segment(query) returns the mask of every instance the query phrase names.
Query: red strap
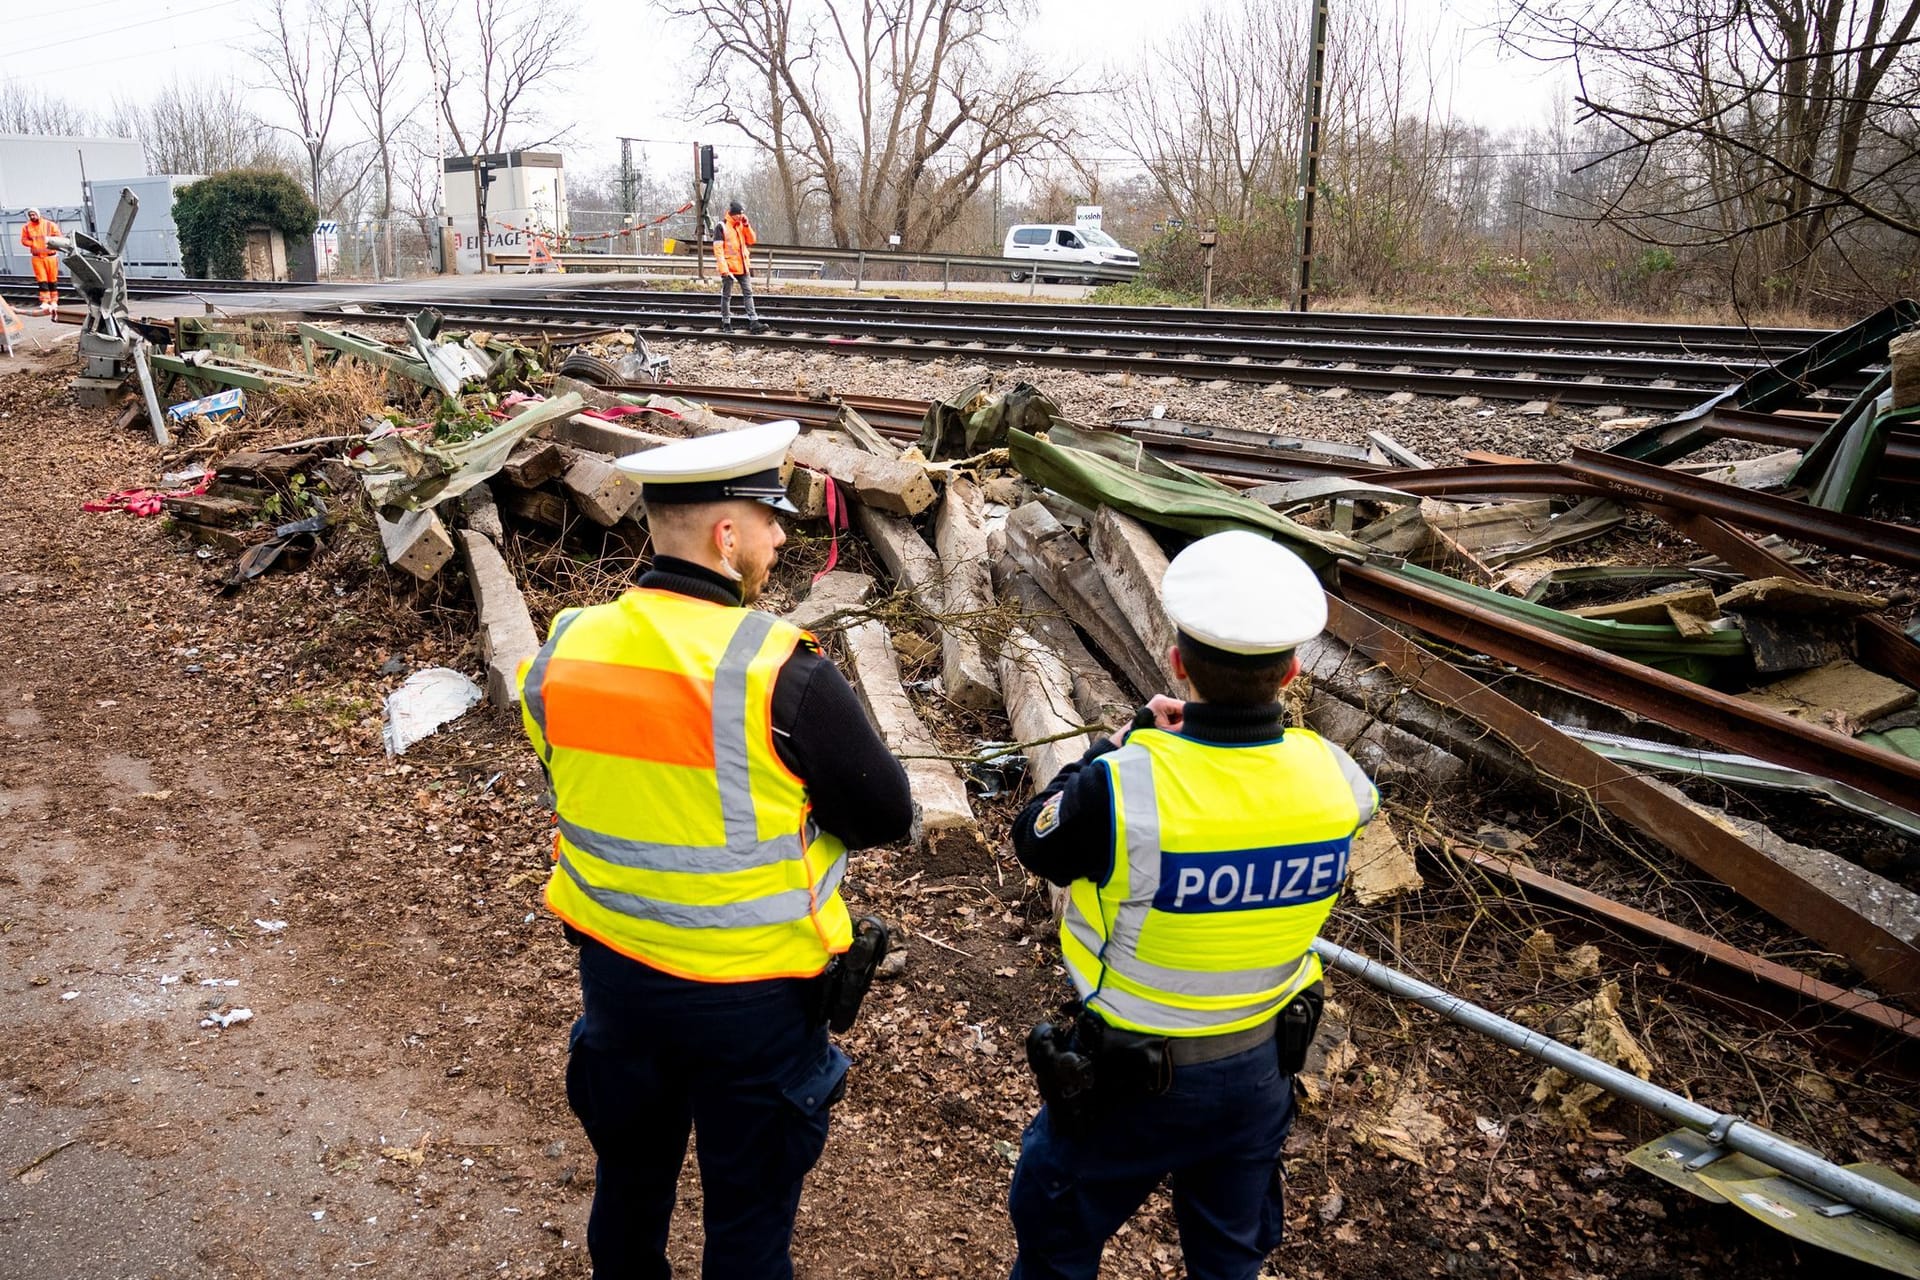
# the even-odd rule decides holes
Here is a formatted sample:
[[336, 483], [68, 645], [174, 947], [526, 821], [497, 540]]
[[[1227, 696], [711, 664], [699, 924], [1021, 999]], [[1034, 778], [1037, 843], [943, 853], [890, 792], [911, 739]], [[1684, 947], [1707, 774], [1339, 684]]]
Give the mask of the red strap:
[[830, 546], [829, 555], [823, 568], [813, 576], [812, 583], [817, 583], [836, 567], [838, 555], [838, 532], [849, 528], [848, 514], [835, 482], [831, 476], [825, 476], [825, 508], [830, 531]]
[[172, 497], [198, 496], [206, 493], [215, 479], [214, 472], [208, 471], [195, 487], [168, 491], [139, 488], [129, 488], [116, 491], [101, 499], [85, 501], [81, 505], [82, 511], [92, 513], [110, 513], [124, 511], [137, 517], [151, 517], [162, 513], [164, 499]]
[[617, 421], [622, 418], [647, 413], [648, 409], [638, 406], [622, 404], [602, 409], [591, 409], [583, 411], [582, 416], [610, 422]]

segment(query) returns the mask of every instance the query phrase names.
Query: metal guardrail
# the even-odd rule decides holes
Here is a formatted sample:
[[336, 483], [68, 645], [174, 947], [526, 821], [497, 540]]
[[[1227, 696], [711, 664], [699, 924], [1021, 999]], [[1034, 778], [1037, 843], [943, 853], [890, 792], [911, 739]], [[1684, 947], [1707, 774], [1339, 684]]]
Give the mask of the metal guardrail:
[[[571, 270], [612, 270], [631, 269], [642, 272], [692, 272], [699, 262], [693, 255], [641, 254], [554, 253], [552, 257], [554, 262]], [[782, 258], [776, 261], [770, 257], [766, 262], [755, 262], [755, 273], [769, 278], [773, 275], [819, 277], [826, 263], [819, 258]], [[528, 268], [530, 260], [527, 255], [488, 253], [487, 267]]]
[[[777, 274], [789, 274], [788, 262], [808, 264], [817, 275], [828, 262], [852, 264], [853, 288], [859, 290], [876, 271], [893, 266], [940, 267], [943, 288], [951, 290], [955, 268], [1016, 275], [1029, 283], [1031, 294], [1043, 275], [1062, 280], [1084, 280], [1098, 283], [1131, 281], [1138, 276], [1139, 266], [1060, 262], [1040, 259], [883, 249], [849, 249], [761, 242], [752, 249], [755, 273], [770, 280]], [[555, 254], [555, 261], [568, 266], [633, 266], [641, 270], [678, 270], [696, 263], [695, 246], [688, 242], [682, 253], [633, 255]], [[488, 254], [488, 266], [524, 266], [528, 259], [523, 255]]]

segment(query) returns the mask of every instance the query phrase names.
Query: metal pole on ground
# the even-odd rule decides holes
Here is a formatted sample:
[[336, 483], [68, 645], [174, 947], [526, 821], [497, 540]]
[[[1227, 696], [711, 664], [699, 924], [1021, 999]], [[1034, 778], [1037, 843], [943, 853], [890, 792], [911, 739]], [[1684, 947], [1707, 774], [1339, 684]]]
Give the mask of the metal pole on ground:
[[1608, 1064], [1445, 991], [1322, 939], [1311, 945], [1325, 963], [1397, 997], [1411, 1001], [1467, 1027], [1707, 1137], [1719, 1145], [1765, 1163], [1796, 1180], [1909, 1233], [1920, 1234], [1920, 1201], [1825, 1160], [1816, 1154], [1746, 1120], [1717, 1111]]

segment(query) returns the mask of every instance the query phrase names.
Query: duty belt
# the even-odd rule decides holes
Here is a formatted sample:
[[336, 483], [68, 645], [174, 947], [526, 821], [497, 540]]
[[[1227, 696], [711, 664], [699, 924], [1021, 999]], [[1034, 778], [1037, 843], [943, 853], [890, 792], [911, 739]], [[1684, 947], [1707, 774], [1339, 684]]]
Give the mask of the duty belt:
[[1191, 1066], [1225, 1059], [1273, 1040], [1276, 1034], [1277, 1016], [1251, 1028], [1219, 1035], [1167, 1038], [1168, 1058], [1174, 1066]]

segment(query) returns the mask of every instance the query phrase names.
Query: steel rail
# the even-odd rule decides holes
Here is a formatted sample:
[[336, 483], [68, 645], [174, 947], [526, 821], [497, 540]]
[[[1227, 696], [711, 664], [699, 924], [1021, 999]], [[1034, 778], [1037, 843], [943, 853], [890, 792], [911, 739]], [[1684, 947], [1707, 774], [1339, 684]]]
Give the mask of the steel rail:
[[[991, 303], [965, 299], [945, 300], [871, 294], [826, 300], [771, 294], [761, 300], [776, 305], [825, 301], [842, 310], [895, 309], [903, 306], [933, 309], [1000, 309], [1008, 313], [1097, 319], [1104, 322], [1149, 324], [1158, 319], [1208, 329], [1243, 326], [1272, 330], [1408, 331], [1440, 336], [1466, 334], [1479, 340], [1493, 337], [1615, 346], [1670, 344], [1697, 350], [1692, 344], [1718, 344], [1751, 352], [1777, 349], [1787, 354], [1805, 348], [1832, 331], [1824, 329], [1755, 328], [1660, 323], [1514, 319], [1486, 317], [1319, 311], [1305, 313], [1260, 309], [1119, 305], [1078, 302], [1021, 302]], [[704, 300], [710, 308], [712, 297], [675, 290], [595, 286], [579, 291], [552, 289], [553, 296], [605, 293], [637, 297], [651, 304]]]
[[1831, 777], [1897, 805], [1908, 805], [1920, 790], [1920, 762], [1864, 744], [1854, 739], [1512, 619], [1497, 612], [1429, 588], [1373, 565], [1344, 563], [1338, 567], [1337, 591], [1351, 603], [1542, 677], [1567, 688], [1711, 742], [1812, 773]]
[[1844, 956], [1885, 991], [1910, 1000], [1920, 995], [1920, 952], [1913, 939], [1898, 936], [1805, 879], [1790, 866], [1767, 857], [1742, 838], [1620, 764], [1605, 759], [1478, 678], [1377, 619], [1392, 616], [1390, 608], [1362, 607], [1343, 572], [1343, 586], [1329, 601], [1329, 629], [1337, 637], [1446, 711], [1459, 715], [1520, 753], [1550, 786], [1570, 792], [1660, 844], [1799, 933]]
[[[1575, 404], [1614, 404], [1678, 410], [1698, 403], [1699, 389], [1582, 381], [1530, 380], [1472, 374], [1395, 373], [1382, 369], [1331, 369], [1146, 355], [1126, 355], [887, 342], [795, 335], [768, 334], [755, 336], [729, 335], [727, 341], [917, 360], [993, 359], [1098, 373], [1115, 372], [1172, 376], [1202, 381], [1219, 380], [1261, 383], [1285, 382], [1314, 387], [1340, 386], [1383, 392], [1407, 391], [1448, 398], [1464, 395], [1523, 400], [1554, 400]], [[592, 334], [622, 326], [580, 319], [533, 320], [442, 301], [438, 307], [449, 320], [498, 332]], [[366, 321], [373, 312], [315, 308], [303, 312], [313, 318]], [[650, 336], [666, 338], [702, 336], [649, 326], [644, 331]]]
[[1627, 499], [1671, 506], [1801, 541], [1812, 540], [1837, 551], [1905, 568], [1920, 568], [1920, 528], [1829, 511], [1809, 504], [1732, 486], [1700, 476], [1576, 447], [1571, 460], [1558, 465], [1564, 474], [1577, 477]]
[[[1515, 395], [1526, 392], [1531, 381], [1564, 393], [1569, 385], [1592, 389], [1583, 379], [1612, 377], [1614, 390], [1664, 380], [1691, 388], [1682, 395], [1690, 404], [1771, 366], [1751, 361], [1714, 365], [1695, 359], [1544, 352], [1519, 353], [1481, 348], [1424, 348], [1363, 344], [1312, 344], [1276, 338], [1220, 337], [1196, 331], [1181, 334], [1177, 344], [1184, 358], [1213, 357], [1223, 368], [1241, 361], [1262, 372], [1275, 371], [1282, 380], [1303, 373], [1307, 361], [1347, 375], [1350, 384], [1372, 369], [1333, 370], [1333, 366], [1349, 363], [1400, 369], [1389, 389], [1405, 389], [1402, 380], [1470, 367], [1476, 376], [1514, 375], [1502, 388]], [[749, 341], [778, 342], [793, 336], [825, 337], [845, 341], [885, 340], [991, 350], [1017, 347], [1048, 354], [1160, 356], [1169, 345], [1161, 337], [1114, 330], [995, 324], [958, 325], [948, 320], [902, 321], [847, 316], [836, 308], [786, 318], [784, 333], [745, 336]], [[464, 297], [437, 307], [446, 316], [477, 314], [507, 318], [580, 320], [668, 335], [677, 331], [671, 317], [643, 308], [582, 305], [571, 299], [539, 300]], [[424, 301], [381, 298], [361, 303], [367, 314], [396, 316], [429, 304]], [[710, 307], [683, 316], [697, 321], [700, 334], [719, 334], [719, 320]]]
[[[1243, 336], [1266, 339], [1337, 341], [1350, 346], [1357, 341], [1440, 350], [1480, 345], [1511, 351], [1531, 350], [1667, 356], [1692, 360], [1721, 359], [1768, 363], [1789, 357], [1805, 345], [1768, 345], [1747, 340], [1735, 343], [1697, 341], [1685, 338], [1634, 342], [1612, 337], [1572, 336], [1541, 332], [1507, 335], [1495, 329], [1405, 327], [1391, 323], [1400, 317], [1369, 317], [1381, 323], [1367, 326], [1306, 323], [1275, 323], [1265, 317], [1295, 313], [1230, 312], [1218, 319], [1177, 309], [931, 300], [904, 297], [864, 298], [860, 306], [844, 307], [839, 299], [790, 295], [757, 295], [758, 311], [765, 317], [830, 315], [842, 318], [863, 318], [868, 314], [941, 323], [963, 320], [993, 325], [1011, 318], [1025, 322], [1104, 327], [1137, 334]], [[592, 306], [640, 306], [650, 312], [712, 320], [715, 311], [710, 295], [675, 292], [648, 293], [636, 304], [634, 291], [592, 288], [538, 293], [542, 300]]]
[[[1711, 967], [1724, 979], [1733, 977], [1750, 996], [1763, 1000], [1777, 1014], [1818, 1034], [1834, 1029], [1816, 1020], [1825, 1015], [1848, 1019], [1848, 1032], [1869, 1037], [1867, 1045], [1853, 1045], [1860, 1059], [1884, 1066], [1884, 1054], [1893, 1053], [1903, 1074], [1920, 1079], [1920, 1017], [1736, 947], [1725, 942], [1536, 870], [1528, 864], [1470, 845], [1446, 841], [1446, 855], [1506, 883], [1502, 890], [1547, 903], [1588, 922], [1601, 931], [1658, 945], [1667, 951], [1670, 969], [1676, 960]], [[1719, 982], [1707, 989], [1718, 993]]]

